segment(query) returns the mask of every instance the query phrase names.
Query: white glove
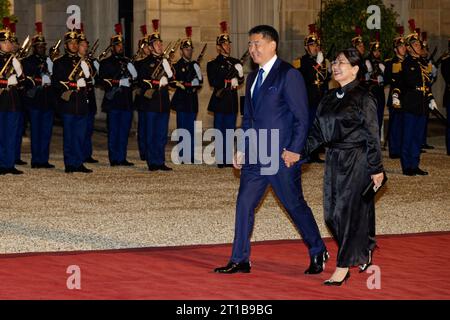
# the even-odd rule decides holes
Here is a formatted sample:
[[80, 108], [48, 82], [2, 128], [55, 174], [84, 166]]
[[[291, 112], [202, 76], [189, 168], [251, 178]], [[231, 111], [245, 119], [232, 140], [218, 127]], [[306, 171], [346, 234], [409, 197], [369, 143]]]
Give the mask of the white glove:
[[238, 80], [237, 78], [233, 78], [231, 81], [231, 87], [233, 88], [237, 88], [239, 85]]
[[168, 78], [165, 76], [164, 76], [160, 79], [159, 86], [162, 87], [167, 86], [168, 84]]
[[319, 51], [317, 55], [316, 60], [317, 64], [321, 65], [323, 63], [324, 59], [324, 57], [322, 51]]
[[53, 62], [48, 56], [46, 60], [48, 70], [51, 75], [53, 72]]
[[94, 60], [93, 63], [95, 68], [97, 72], [99, 72], [100, 66], [99, 62], [96, 60]]
[[377, 79], [378, 84], [383, 84], [384, 83], [384, 79], [380, 74], [379, 76], [378, 74]]
[[437, 109], [437, 105], [435, 99], [432, 99], [429, 104], [429, 108], [432, 110]]
[[194, 86], [199, 86], [200, 84], [198, 79], [196, 78], [191, 82], [191, 86], [196, 87]]
[[379, 67], [383, 74], [384, 74], [385, 70], [385, 65], [381, 63], [380, 62]]
[[85, 60], [81, 61], [80, 66], [83, 72], [85, 78], [89, 78], [90, 76], [90, 72], [89, 67], [85, 61], [83, 61]]
[[434, 64], [432, 64], [431, 78], [432, 77], [434, 79], [436, 79], [438, 74], [438, 70]]
[[393, 106], [400, 106], [401, 104], [397, 93], [394, 93], [392, 97], [392, 100]]
[[12, 75], [8, 78], [8, 80], [7, 85], [9, 86], [13, 86], [18, 84], [17, 76], [14, 74]]
[[234, 65], [235, 68], [238, 72], [240, 78], [242, 78], [244, 76], [243, 67], [240, 63]]
[[368, 59], [367, 61], [366, 59], [365, 64], [367, 68], [367, 70], [369, 73], [373, 72], [373, 68], [371, 63]]
[[12, 63], [16, 73], [19, 78], [21, 76], [23, 72], [21, 64], [17, 58], [13, 58]]
[[86, 82], [84, 78], [81, 78], [77, 80], [77, 84], [78, 88], [81, 88], [86, 87]]
[[164, 58], [162, 64], [165, 71], [168, 77], [171, 78], [173, 75], [173, 73], [169, 63], [168, 63], [167, 59]]
[[199, 66], [197, 63], [194, 63], [193, 65], [196, 72], [197, 76], [200, 81], [203, 80], [203, 79], [200, 67]]
[[121, 80], [120, 78], [119, 85], [121, 87], [130, 87], [130, 82], [128, 78], [122, 78]]
[[131, 75], [134, 81], [136, 79], [138, 75], [136, 70], [134, 66], [130, 61], [127, 65], [127, 68]]
[[42, 77], [42, 86], [49, 85], [51, 84], [51, 80], [49, 76], [46, 74], [45, 73]]

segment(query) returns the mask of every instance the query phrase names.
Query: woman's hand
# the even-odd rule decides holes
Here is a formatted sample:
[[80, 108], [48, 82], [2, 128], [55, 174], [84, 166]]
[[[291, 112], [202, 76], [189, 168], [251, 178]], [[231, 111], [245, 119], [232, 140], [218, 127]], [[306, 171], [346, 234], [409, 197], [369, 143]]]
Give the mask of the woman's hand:
[[383, 181], [384, 177], [384, 173], [382, 171], [381, 173], [373, 175], [371, 177], [374, 183], [375, 187], [375, 188], [379, 189], [377, 188], [381, 187], [381, 185]]

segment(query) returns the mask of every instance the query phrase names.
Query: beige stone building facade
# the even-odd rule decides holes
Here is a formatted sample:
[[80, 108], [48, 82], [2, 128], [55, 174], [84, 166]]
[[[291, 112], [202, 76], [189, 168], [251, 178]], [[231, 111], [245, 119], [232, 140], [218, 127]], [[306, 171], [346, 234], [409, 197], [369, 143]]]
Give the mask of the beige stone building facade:
[[[41, 19], [44, 23], [44, 31], [49, 43], [53, 43], [64, 35], [67, 16], [66, 10], [69, 5], [79, 5], [87, 34], [91, 41], [100, 38], [100, 48], [105, 48], [114, 29], [113, 25], [119, 21], [120, 8], [126, 1], [133, 11], [129, 13], [130, 28], [126, 37], [132, 37], [135, 51], [139, 32], [140, 25], [146, 24], [151, 31], [151, 19], [160, 19], [161, 25], [160, 32], [166, 43], [184, 37], [184, 27], [189, 25], [193, 27], [193, 40], [198, 54], [203, 44], [208, 43], [207, 52], [201, 66], [206, 74], [206, 62], [216, 56], [215, 39], [219, 31], [219, 23], [224, 20], [228, 21], [233, 42], [233, 56], [240, 56], [247, 48], [247, 32], [251, 26], [262, 23], [272, 25], [279, 30], [281, 39], [280, 56], [289, 61], [304, 53], [303, 41], [308, 29], [307, 25], [316, 21], [321, 5], [321, 0], [126, 0], [11, 0], [14, 13], [19, 19], [18, 34], [21, 39], [34, 33], [34, 22]], [[414, 18], [421, 29], [428, 32], [431, 49], [437, 45], [441, 54], [447, 47], [447, 41], [450, 36], [450, 0], [383, 0], [388, 5], [393, 4], [395, 9], [399, 14], [398, 22], [407, 28], [408, 18]], [[200, 105], [199, 120], [203, 121], [203, 128], [212, 126], [212, 117], [206, 110], [211, 90], [206, 82], [200, 94]], [[440, 109], [444, 84], [441, 76], [433, 87]], [[171, 128], [174, 128], [174, 115], [171, 115]], [[102, 93], [98, 92], [98, 99], [101, 99]]]

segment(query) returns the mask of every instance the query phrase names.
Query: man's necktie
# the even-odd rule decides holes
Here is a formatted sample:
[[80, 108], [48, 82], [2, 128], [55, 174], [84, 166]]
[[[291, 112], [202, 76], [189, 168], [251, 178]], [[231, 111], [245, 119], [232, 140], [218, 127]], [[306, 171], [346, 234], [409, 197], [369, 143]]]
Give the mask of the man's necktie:
[[258, 74], [257, 80], [253, 91], [252, 100], [252, 101], [255, 106], [259, 92], [262, 85], [263, 79], [264, 69], [262, 68], [260, 68]]

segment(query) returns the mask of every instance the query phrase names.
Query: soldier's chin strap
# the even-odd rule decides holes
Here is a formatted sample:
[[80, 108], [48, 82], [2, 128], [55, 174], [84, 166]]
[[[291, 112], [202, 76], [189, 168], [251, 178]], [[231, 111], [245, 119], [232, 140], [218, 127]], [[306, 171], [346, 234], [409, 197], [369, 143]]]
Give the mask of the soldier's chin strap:
[[228, 56], [231, 54], [228, 52], [227, 53], [224, 47], [223, 48], [223, 43], [221, 43], [220, 45], [220, 49], [221, 48], [223, 53], [221, 54]]

